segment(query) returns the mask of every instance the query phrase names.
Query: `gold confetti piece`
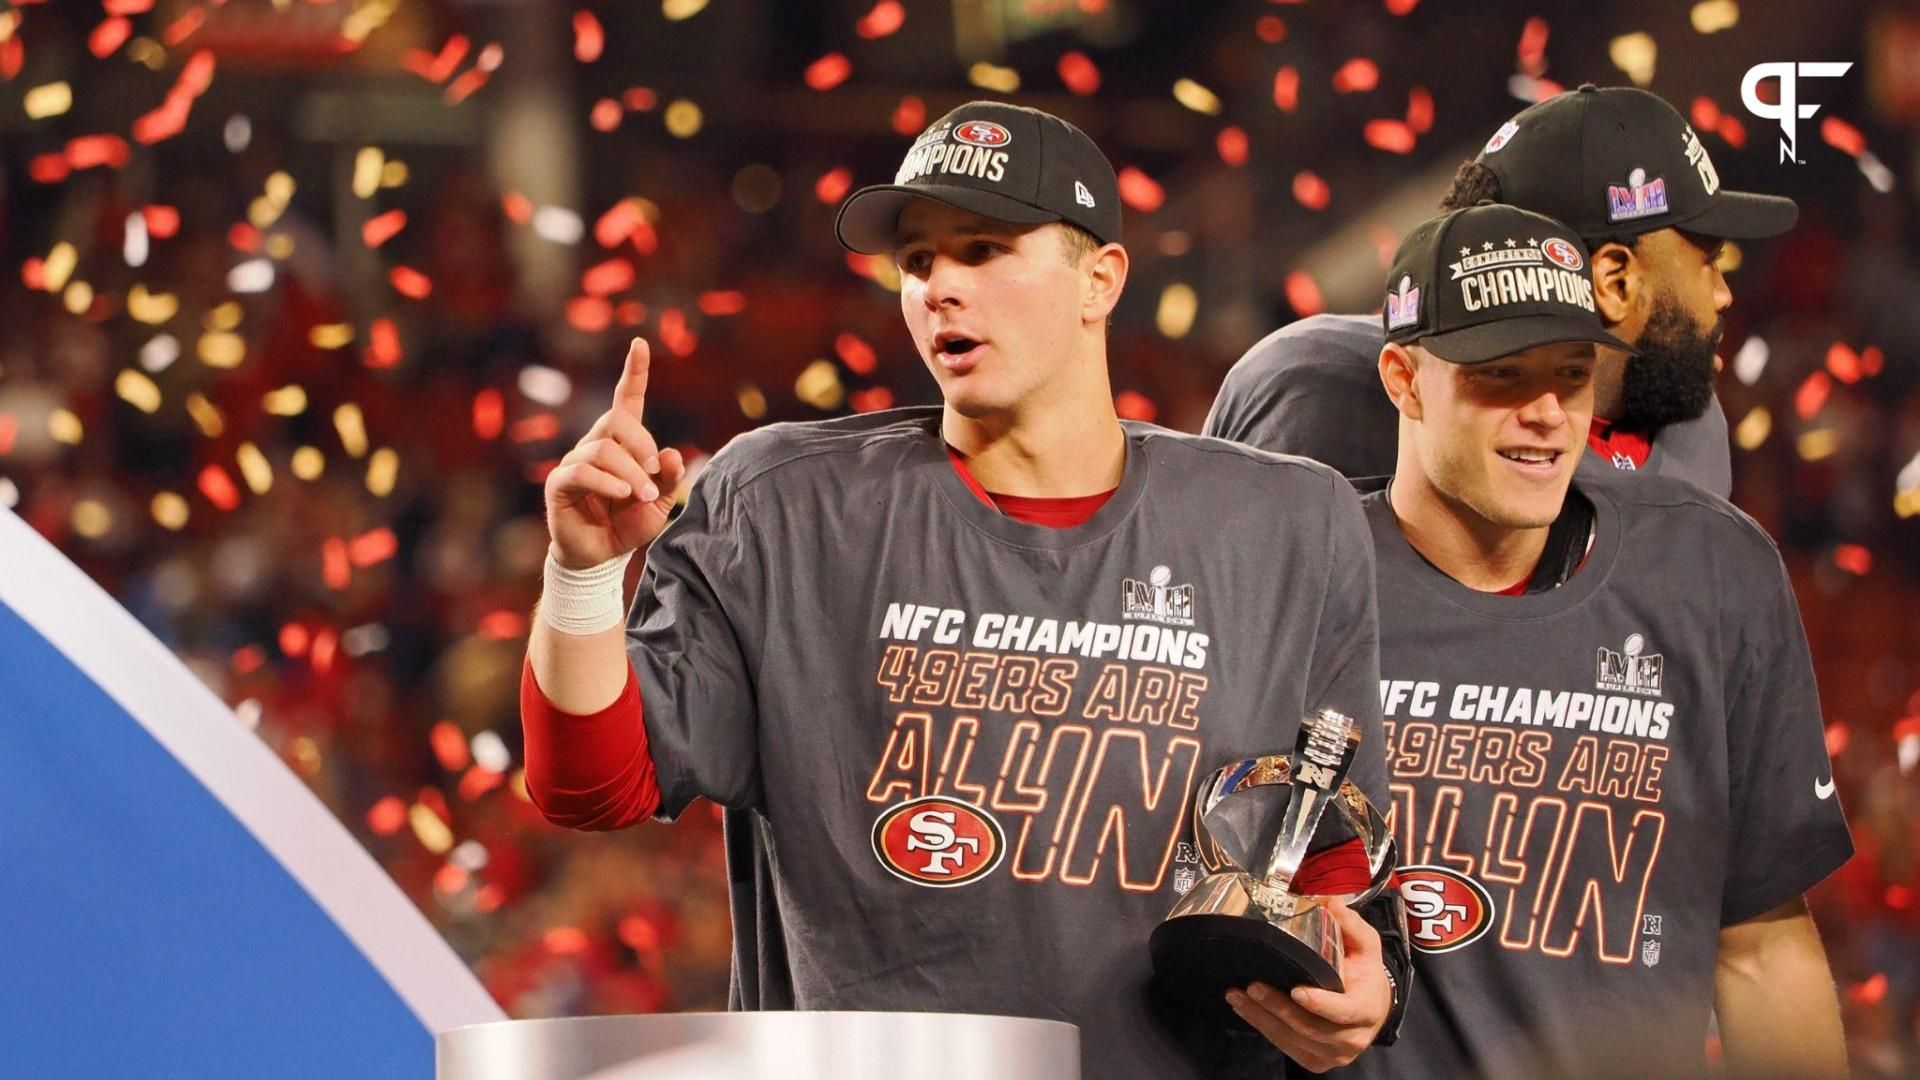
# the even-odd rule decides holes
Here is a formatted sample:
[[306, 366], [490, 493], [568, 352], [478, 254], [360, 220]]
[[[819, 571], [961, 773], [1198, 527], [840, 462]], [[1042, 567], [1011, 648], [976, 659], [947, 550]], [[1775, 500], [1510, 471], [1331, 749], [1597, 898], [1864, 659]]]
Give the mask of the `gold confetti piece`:
[[296, 182], [290, 174], [283, 170], [275, 172], [268, 177], [265, 186], [265, 197], [279, 207], [283, 208], [289, 205], [296, 189]]
[[264, 195], [251, 200], [247, 213], [248, 221], [257, 229], [264, 231], [278, 221], [285, 209], [285, 204], [277, 204]]
[[1763, 406], [1755, 406], [1737, 425], [1734, 436], [1736, 443], [1742, 450], [1753, 451], [1763, 444], [1771, 433], [1772, 419], [1769, 411]]
[[44, 263], [42, 274], [43, 285], [48, 292], [56, 292], [63, 289], [77, 266], [78, 260], [77, 249], [70, 243], [61, 241], [52, 248]]
[[1609, 56], [1612, 62], [1638, 86], [1645, 87], [1651, 84], [1654, 76], [1657, 48], [1653, 38], [1644, 32], [1636, 32], [1613, 38], [1609, 44]]
[[214, 331], [232, 331], [238, 329], [245, 311], [239, 302], [230, 300], [222, 303], [209, 311], [205, 317], [204, 322], [206, 329]]
[[[343, 20], [340, 30], [340, 36], [347, 41], [356, 44], [363, 43], [371, 33], [385, 25], [397, 8], [397, 0], [369, 0], [356, 7], [354, 11]], [[275, 6], [281, 6], [277, 0]]]
[[358, 405], [350, 402], [336, 407], [333, 416], [334, 425], [343, 447], [351, 457], [358, 458], [366, 455], [368, 443], [363, 414]]
[[218, 369], [231, 369], [240, 365], [245, 357], [245, 343], [239, 335], [225, 331], [214, 331], [202, 335], [198, 343], [198, 355], [204, 365]]
[[740, 385], [736, 392], [736, 397], [743, 415], [749, 419], [757, 421], [765, 417], [767, 401], [763, 392], [753, 384], [749, 383]]
[[295, 450], [291, 460], [291, 470], [298, 479], [305, 481], [315, 481], [323, 475], [325, 468], [325, 458], [321, 451], [311, 446], [301, 446]]
[[313, 326], [309, 333], [309, 340], [314, 347], [324, 349], [338, 349], [350, 344], [354, 338], [353, 328], [348, 324], [327, 324]]
[[364, 199], [372, 198], [379, 189], [385, 160], [382, 150], [370, 146], [361, 148], [356, 154], [351, 185], [354, 196]]
[[293, 759], [292, 763], [295, 769], [305, 776], [312, 777], [318, 774], [323, 764], [322, 757], [317, 744], [311, 737], [302, 735], [292, 741], [290, 748]]
[[84, 281], [77, 280], [70, 283], [63, 292], [63, 303], [67, 311], [75, 315], [84, 315], [92, 305], [95, 293], [90, 284]]
[[224, 431], [224, 421], [219, 409], [197, 391], [186, 398], [186, 406], [189, 414], [201, 431], [202, 435], [210, 439], [219, 437]]
[[156, 523], [170, 531], [177, 531], [185, 526], [190, 518], [190, 505], [185, 498], [175, 492], [163, 491], [154, 496], [150, 505], [150, 512]]
[[144, 373], [133, 369], [122, 369], [115, 378], [115, 390], [118, 396], [142, 412], [150, 415], [156, 412], [162, 403], [162, 394], [156, 383]]
[[70, 519], [73, 530], [85, 539], [96, 540], [104, 536], [110, 531], [113, 522], [110, 510], [99, 500], [84, 498], [77, 501], [72, 508]]
[[374, 452], [369, 461], [365, 484], [368, 491], [377, 498], [384, 498], [391, 494], [397, 483], [399, 464], [398, 454], [390, 448], [383, 448]]
[[281, 232], [274, 234], [267, 239], [265, 249], [270, 258], [277, 261], [285, 261], [295, 252], [295, 239], [288, 233]]
[[968, 70], [968, 80], [973, 86], [997, 92], [1011, 94], [1020, 88], [1020, 78], [1018, 72], [1011, 68], [998, 66], [983, 61], [974, 63]]
[[1176, 81], [1173, 87], [1173, 95], [1180, 104], [1193, 111], [1211, 116], [1220, 114], [1222, 106], [1220, 99], [1210, 90], [1192, 79], [1182, 78]]
[[10, 40], [20, 21], [19, 11], [9, 10], [0, 13], [0, 43], [4, 43]]
[[1920, 488], [1896, 493], [1894, 501], [1894, 509], [1898, 517], [1904, 519], [1920, 515]]
[[396, 160], [387, 160], [381, 167], [379, 185], [380, 189], [391, 189], [403, 186], [408, 182], [410, 174], [408, 167], [404, 162]]
[[48, 416], [47, 425], [48, 434], [55, 441], [65, 445], [77, 445], [82, 441], [84, 433], [82, 424], [77, 415], [63, 407], [54, 409]]
[[1817, 462], [1834, 454], [1839, 448], [1838, 433], [1833, 429], [1815, 429], [1803, 433], [1796, 441], [1796, 451], [1802, 459], [1809, 462]]
[[157, 72], [163, 70], [168, 64], [168, 52], [159, 42], [147, 37], [141, 37], [133, 40], [128, 47], [127, 55], [131, 60]]
[[273, 478], [271, 465], [263, 454], [253, 442], [244, 442], [236, 449], [236, 460], [243, 478], [250, 490], [256, 495], [265, 495], [271, 490]]
[[708, 0], [662, 0], [662, 10], [664, 17], [670, 21], [681, 21], [698, 14], [707, 7]]
[[1166, 287], [1162, 292], [1156, 312], [1156, 326], [1163, 335], [1170, 339], [1180, 339], [1190, 331], [1197, 315], [1198, 299], [1194, 290], [1188, 284], [1175, 282]]
[[408, 820], [416, 837], [423, 846], [435, 855], [443, 855], [453, 847], [453, 835], [448, 826], [427, 806], [416, 802], [409, 807]]
[[298, 416], [305, 412], [308, 405], [308, 399], [305, 391], [300, 385], [294, 384], [271, 391], [263, 396], [262, 406], [265, 411], [272, 415], [284, 417]]
[[29, 119], [38, 120], [66, 114], [72, 107], [72, 89], [67, 82], [55, 82], [33, 88], [26, 93], [23, 100], [23, 108]]
[[796, 380], [794, 388], [795, 396], [800, 400], [822, 411], [830, 411], [839, 407], [845, 399], [845, 392], [836, 366], [829, 361], [817, 358], [803, 370]]
[[687, 99], [676, 99], [666, 107], [663, 117], [664, 123], [669, 133], [679, 138], [690, 138], [699, 131], [703, 123], [703, 115], [698, 105]]
[[127, 302], [128, 314], [137, 321], [149, 325], [158, 326], [172, 319], [178, 310], [178, 299], [173, 293], [150, 293], [143, 284], [135, 284], [129, 291]]
[[1704, 0], [1691, 8], [1690, 16], [1693, 29], [1702, 34], [1710, 34], [1733, 27], [1739, 20], [1739, 8], [1735, 0]]

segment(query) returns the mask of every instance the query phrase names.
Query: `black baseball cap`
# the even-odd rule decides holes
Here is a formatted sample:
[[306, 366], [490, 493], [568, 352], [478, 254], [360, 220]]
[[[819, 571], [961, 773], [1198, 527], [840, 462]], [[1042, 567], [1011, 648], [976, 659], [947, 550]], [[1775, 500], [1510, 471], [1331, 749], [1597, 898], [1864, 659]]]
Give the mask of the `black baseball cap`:
[[1537, 103], [1513, 116], [1492, 136], [1476, 159], [1499, 177], [1503, 202], [1540, 212], [1567, 224], [1584, 238], [1629, 241], [1643, 233], [1674, 226], [1715, 238], [1747, 239], [1774, 236], [1789, 230], [1797, 219], [1798, 207], [1790, 198], [1724, 190], [1704, 144], [1683, 117], [1661, 97], [1638, 88], [1585, 85]]
[[1509, 205], [1486, 202], [1422, 222], [1401, 243], [1390, 271], [1382, 316], [1388, 339], [1403, 344], [1417, 343], [1454, 364], [1477, 364], [1552, 343], [1588, 341], [1638, 355], [1634, 348], [1606, 331], [1596, 311], [1587, 249], [1574, 230], [1547, 217]]
[[1062, 119], [1036, 109], [989, 101], [974, 101], [954, 109], [928, 127], [912, 144], [892, 184], [863, 187], [840, 206], [835, 233], [845, 248], [867, 255], [892, 251], [899, 214], [911, 198], [924, 197], [1000, 221], [1034, 225], [1062, 221], [1078, 226], [1103, 243], [1119, 240], [1122, 225], [1117, 180], [1112, 165], [1084, 132]]

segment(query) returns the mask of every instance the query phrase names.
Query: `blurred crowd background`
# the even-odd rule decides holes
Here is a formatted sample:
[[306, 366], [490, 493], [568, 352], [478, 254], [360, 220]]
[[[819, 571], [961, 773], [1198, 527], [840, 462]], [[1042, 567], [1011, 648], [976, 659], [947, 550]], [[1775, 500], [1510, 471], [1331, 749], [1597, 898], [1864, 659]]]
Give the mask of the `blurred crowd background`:
[[[1861, 1076], [1920, 1073], [1920, 520], [1920, 3], [1764, 3], [1171, 0], [578, 0], [0, 0], [0, 500], [54, 542], [173, 648], [333, 808], [518, 1018], [724, 1006], [728, 939], [717, 817], [701, 806], [674, 825], [586, 837], [548, 827], [523, 797], [515, 688], [545, 545], [539, 480], [603, 407], [630, 335], [655, 345], [649, 424], [697, 459], [754, 425], [934, 400], [902, 327], [890, 267], [844, 254], [831, 237], [833, 208], [852, 186], [888, 180], [911, 134], [960, 101], [989, 96], [1048, 108], [1085, 128], [1121, 168], [1134, 273], [1112, 329], [1114, 382], [1123, 415], [1196, 431], [1226, 366], [1266, 331], [1312, 311], [1372, 311], [1397, 236], [1431, 212], [1454, 167], [1527, 101], [1582, 82], [1648, 85], [1694, 120], [1728, 186], [1795, 196], [1802, 224], [1784, 239], [1729, 252], [1733, 291], [1721, 391], [1734, 436], [1735, 498], [1786, 550], [1815, 654], [1836, 774], [1861, 853], [1815, 895]], [[1781, 160], [1779, 126], [1741, 106], [1740, 77], [1755, 62], [1852, 61], [1845, 77], [1800, 81], [1797, 162]]]

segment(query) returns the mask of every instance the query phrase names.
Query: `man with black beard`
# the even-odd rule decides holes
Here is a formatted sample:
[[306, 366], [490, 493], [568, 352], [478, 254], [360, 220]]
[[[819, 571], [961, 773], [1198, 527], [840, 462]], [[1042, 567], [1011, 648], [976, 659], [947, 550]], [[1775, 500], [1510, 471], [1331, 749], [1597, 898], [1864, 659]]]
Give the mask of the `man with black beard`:
[[[1602, 347], [1593, 375], [1595, 415], [1582, 470], [1637, 470], [1677, 477], [1726, 498], [1732, 486], [1726, 421], [1713, 392], [1723, 313], [1733, 297], [1717, 263], [1724, 240], [1770, 237], [1792, 228], [1798, 208], [1787, 198], [1723, 190], [1703, 143], [1685, 120], [1660, 97], [1636, 88], [1598, 88], [1589, 84], [1528, 107], [1502, 126], [1475, 159], [1462, 165], [1440, 207], [1447, 212], [1491, 200], [1528, 209], [1569, 224], [1589, 249], [1596, 310], [1609, 331], [1637, 348], [1637, 358]], [[1380, 388], [1376, 361], [1385, 340], [1379, 315], [1319, 315], [1282, 327], [1252, 347], [1228, 372], [1204, 432], [1270, 450], [1316, 458], [1353, 478], [1390, 474], [1395, 467], [1397, 415]], [[1457, 259], [1475, 267], [1499, 263], [1498, 252], [1461, 250]], [[1389, 295], [1389, 303], [1418, 306], [1421, 298], [1404, 290]]]

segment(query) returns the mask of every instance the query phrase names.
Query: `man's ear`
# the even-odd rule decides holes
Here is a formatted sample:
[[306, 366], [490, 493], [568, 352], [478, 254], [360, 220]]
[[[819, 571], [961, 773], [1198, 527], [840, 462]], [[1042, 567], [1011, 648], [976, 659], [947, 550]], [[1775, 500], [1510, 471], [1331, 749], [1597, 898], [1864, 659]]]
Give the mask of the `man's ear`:
[[1648, 286], [1645, 266], [1633, 248], [1610, 240], [1591, 252], [1591, 275], [1595, 288], [1595, 303], [1597, 311], [1606, 325], [1615, 326], [1629, 321], [1635, 310], [1641, 305]]
[[1108, 243], [1087, 257], [1086, 284], [1083, 294], [1081, 319], [1090, 324], [1103, 324], [1111, 315], [1119, 300], [1128, 275], [1129, 259], [1125, 248], [1116, 243]]
[[1422, 408], [1416, 376], [1418, 360], [1409, 348], [1398, 343], [1388, 342], [1383, 346], [1378, 359], [1378, 370], [1385, 391], [1403, 417], [1414, 420], [1422, 419]]

